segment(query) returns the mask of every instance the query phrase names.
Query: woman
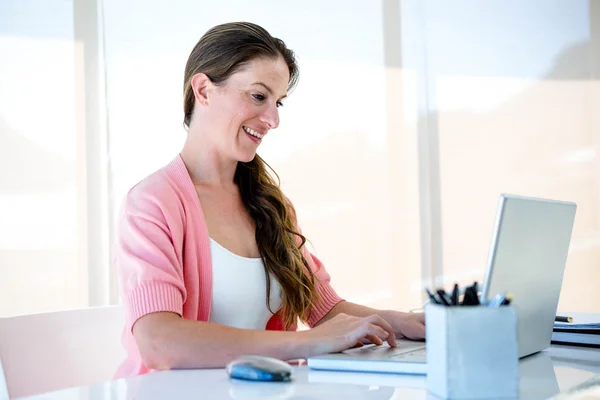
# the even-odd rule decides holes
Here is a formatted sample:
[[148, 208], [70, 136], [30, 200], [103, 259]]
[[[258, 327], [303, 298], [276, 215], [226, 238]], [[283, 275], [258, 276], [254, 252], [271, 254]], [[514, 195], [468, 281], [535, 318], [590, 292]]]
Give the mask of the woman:
[[[120, 220], [116, 262], [127, 319], [124, 341], [129, 356], [116, 375], [122, 377], [160, 369], [222, 367], [233, 358], [246, 353], [260, 354], [286, 360], [347, 349], [364, 340], [382, 344], [384, 340], [395, 347], [397, 336], [419, 339], [424, 337], [424, 315], [373, 309], [341, 300], [330, 285], [330, 279], [322, 263], [304, 247], [305, 240], [297, 226], [293, 207], [268, 172], [266, 164], [256, 153], [260, 144], [279, 124], [278, 108], [298, 80], [298, 70], [293, 52], [262, 28], [250, 23], [231, 23], [213, 27], [199, 41], [189, 56], [184, 76], [184, 123], [189, 132], [181, 153], [169, 164], [137, 184], [127, 195]], [[296, 332], [297, 319], [304, 321], [312, 329]]]

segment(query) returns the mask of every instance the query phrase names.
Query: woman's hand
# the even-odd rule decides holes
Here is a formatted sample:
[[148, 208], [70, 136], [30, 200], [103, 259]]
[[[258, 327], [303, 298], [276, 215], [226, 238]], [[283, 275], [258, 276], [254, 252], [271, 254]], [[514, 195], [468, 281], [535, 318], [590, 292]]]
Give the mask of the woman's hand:
[[415, 340], [420, 340], [425, 338], [425, 313], [407, 313], [390, 310], [386, 310], [379, 313], [392, 327], [396, 337], [399, 338], [405, 338]]
[[393, 327], [380, 316], [376, 314], [365, 317], [356, 317], [342, 313], [340, 313], [316, 327], [302, 333], [306, 340], [305, 345], [309, 356], [329, 353], [340, 352], [358, 345], [364, 340], [380, 345], [387, 341], [391, 347], [396, 347], [396, 340]]

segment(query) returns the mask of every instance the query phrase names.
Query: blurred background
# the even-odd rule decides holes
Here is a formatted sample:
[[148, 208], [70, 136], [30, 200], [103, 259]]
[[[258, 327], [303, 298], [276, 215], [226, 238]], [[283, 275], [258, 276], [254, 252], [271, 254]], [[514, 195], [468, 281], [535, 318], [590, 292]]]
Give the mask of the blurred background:
[[560, 311], [600, 312], [600, 192], [600, 0], [382, 0], [305, 0], [301, 5], [272, 0], [214, 2], [186, 0], [0, 0], [0, 316], [119, 303], [111, 257], [115, 221], [124, 196], [131, 186], [175, 157], [184, 142], [182, 94], [184, 65], [192, 48], [206, 30], [223, 22], [243, 20], [259, 23], [296, 52], [300, 67], [300, 84], [280, 111], [281, 125], [261, 146], [258, 153], [279, 173], [283, 190], [294, 201], [304, 233], [331, 273], [333, 285], [342, 297], [374, 307], [408, 310], [422, 306], [424, 286], [482, 281], [499, 194], [510, 193], [577, 202], [578, 208], [560, 302]]

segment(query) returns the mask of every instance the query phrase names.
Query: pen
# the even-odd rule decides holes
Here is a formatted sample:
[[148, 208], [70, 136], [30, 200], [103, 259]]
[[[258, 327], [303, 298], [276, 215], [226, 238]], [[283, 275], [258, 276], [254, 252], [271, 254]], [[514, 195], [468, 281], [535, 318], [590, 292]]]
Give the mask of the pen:
[[512, 300], [512, 296], [509, 292], [504, 300], [501, 305], [504, 306], [510, 305], [510, 304]]
[[502, 294], [497, 294], [493, 299], [489, 300], [486, 304], [487, 307], [501, 307], [509, 295], [506, 292]]
[[465, 290], [463, 297], [462, 305], [472, 305], [470, 289], [470, 287], [467, 287]]
[[479, 282], [475, 281], [472, 287], [472, 290], [474, 302], [475, 305], [479, 305], [480, 304], [478, 292], [478, 283]]
[[459, 290], [458, 288], [458, 284], [455, 284], [453, 290], [451, 297], [452, 305], [458, 305], [458, 294]]
[[568, 323], [572, 323], [573, 319], [572, 317], [558, 316], [555, 317], [555, 322], [561, 322]]
[[462, 305], [468, 305], [470, 306], [479, 304], [477, 299], [476, 298], [476, 292], [472, 289], [474, 288], [470, 286], [465, 289], [465, 291]]
[[443, 304], [447, 306], [449, 306], [451, 305], [446, 296], [446, 294], [444, 290], [442, 289], [438, 289], [437, 292], [438, 296]]
[[429, 289], [425, 289], [432, 303], [433, 302], [435, 304], [441, 304], [435, 297], [431, 292]]

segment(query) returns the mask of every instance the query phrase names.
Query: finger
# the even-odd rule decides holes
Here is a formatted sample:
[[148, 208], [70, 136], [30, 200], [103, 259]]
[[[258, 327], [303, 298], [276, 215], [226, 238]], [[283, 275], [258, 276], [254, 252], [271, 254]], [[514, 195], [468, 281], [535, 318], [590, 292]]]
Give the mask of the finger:
[[391, 348], [392, 347], [397, 347], [397, 340], [395, 334], [392, 333], [387, 339], [387, 341]]
[[367, 334], [365, 337], [368, 341], [377, 345], [381, 345], [383, 344], [383, 340], [379, 337], [377, 335]]
[[[360, 341], [364, 346], [373, 344], [373, 341], [367, 338], [367, 336], [364, 336]], [[369, 334], [365, 334], [367, 335]]]
[[375, 314], [368, 317], [367, 318], [371, 324], [377, 325], [383, 329], [387, 332], [386, 336], [381, 338], [387, 340], [391, 347], [396, 347], [397, 345], [395, 334], [393, 329], [391, 325], [380, 316]]
[[365, 334], [366, 337], [372, 336], [376, 336], [381, 342], [381, 343], [377, 342], [378, 344], [382, 344], [384, 339], [385, 341], [389, 336], [389, 332], [386, 331], [386, 330], [379, 326], [375, 324], [370, 324], [370, 322], [367, 326], [367, 330]]

